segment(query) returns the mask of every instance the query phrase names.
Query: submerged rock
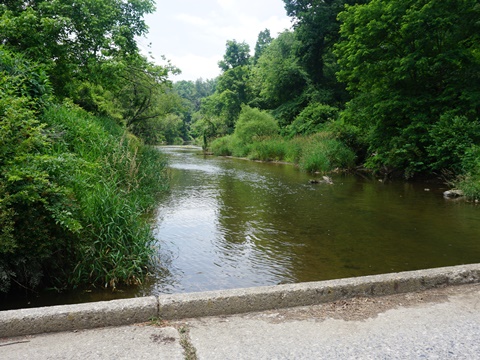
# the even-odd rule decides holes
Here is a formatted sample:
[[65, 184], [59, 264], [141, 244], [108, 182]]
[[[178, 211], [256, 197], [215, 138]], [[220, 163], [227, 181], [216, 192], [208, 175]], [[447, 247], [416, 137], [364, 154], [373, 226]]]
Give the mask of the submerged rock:
[[443, 196], [447, 198], [452, 198], [463, 197], [464, 195], [463, 191], [461, 190], [448, 190], [443, 193]]
[[324, 176], [323, 175], [322, 180], [317, 179], [313, 179], [309, 180], [309, 183], [312, 184], [319, 184], [323, 183], [332, 185], [333, 184], [333, 180], [328, 176]]

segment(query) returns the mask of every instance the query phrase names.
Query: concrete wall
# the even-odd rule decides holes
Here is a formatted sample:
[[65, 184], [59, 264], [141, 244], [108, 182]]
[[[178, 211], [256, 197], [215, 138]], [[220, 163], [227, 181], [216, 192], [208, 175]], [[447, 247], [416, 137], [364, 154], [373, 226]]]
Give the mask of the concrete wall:
[[416, 292], [433, 288], [476, 283], [480, 282], [480, 264], [458, 266], [396, 273], [326, 281], [218, 291], [184, 294], [164, 295], [113, 301], [6, 311], [0, 311], [0, 337], [5, 337], [111, 326], [117, 326], [149, 321], [153, 318], [169, 320], [196, 317], [226, 315], [282, 308], [313, 305], [361, 296], [379, 296], [410, 292]]

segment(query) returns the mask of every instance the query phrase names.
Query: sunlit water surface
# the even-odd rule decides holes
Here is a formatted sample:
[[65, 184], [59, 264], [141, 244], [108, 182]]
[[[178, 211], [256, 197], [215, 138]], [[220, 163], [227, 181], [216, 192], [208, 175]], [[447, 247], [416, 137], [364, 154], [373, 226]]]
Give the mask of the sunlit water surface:
[[201, 291], [322, 280], [480, 262], [480, 208], [474, 204], [443, 199], [442, 193], [445, 189], [438, 185], [398, 182], [383, 183], [350, 175], [333, 175], [333, 185], [308, 183], [313, 176], [302, 172], [290, 165], [263, 163], [201, 155], [199, 149], [173, 147], [165, 147], [160, 150], [169, 156], [172, 184], [170, 193], [161, 203], [156, 218], [156, 236], [160, 258], [168, 270], [157, 277], [157, 281], [149, 285], [148, 292], [153, 294]]
[[322, 280], [480, 262], [480, 206], [471, 203], [444, 199], [441, 193], [446, 189], [439, 185], [398, 182], [381, 183], [377, 180], [345, 175], [333, 175], [333, 185], [308, 183], [314, 176], [301, 172], [293, 166], [207, 156], [203, 156], [198, 148], [174, 147], [160, 147], [170, 160], [171, 190], [161, 201], [154, 219], [158, 268], [152, 279], [140, 288], [120, 291], [82, 292], [47, 296], [1, 304], [0, 308], [10, 308], [93, 301], [168, 293], [191, 292]]

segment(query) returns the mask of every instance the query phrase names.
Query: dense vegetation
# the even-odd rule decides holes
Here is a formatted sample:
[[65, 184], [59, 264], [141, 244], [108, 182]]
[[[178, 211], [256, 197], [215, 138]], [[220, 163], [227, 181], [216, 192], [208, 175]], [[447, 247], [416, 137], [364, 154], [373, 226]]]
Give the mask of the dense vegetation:
[[179, 144], [193, 140], [215, 154], [293, 162], [306, 171], [330, 171], [337, 168], [362, 168], [384, 177], [441, 176], [461, 187], [470, 198], [480, 198], [480, 7], [477, 0], [284, 0], [286, 12], [292, 18], [293, 28], [272, 37], [269, 30], [260, 31], [253, 55], [247, 43], [229, 39], [219, 66], [222, 72], [217, 79], [169, 83], [169, 75], [179, 72], [173, 65], [159, 66], [140, 53], [135, 39], [148, 31], [142, 16], [154, 10], [154, 0], [10, 0], [0, 3], [0, 293], [48, 286], [62, 288], [92, 284], [115, 287], [120, 283], [139, 284], [151, 265], [153, 240], [145, 213], [152, 209], [158, 194], [166, 188], [163, 158], [147, 144]]
[[191, 134], [216, 154], [246, 156], [253, 159], [294, 161], [307, 171], [326, 171], [339, 167], [363, 167], [383, 177], [401, 176], [408, 179], [420, 176], [439, 177], [453, 181], [471, 197], [480, 197], [480, 47], [479, 30], [480, 6], [476, 0], [405, 0], [284, 0], [285, 8], [293, 23], [293, 30], [283, 32], [273, 39], [268, 29], [260, 33], [252, 57], [248, 44], [234, 40], [227, 42], [224, 58], [219, 63], [222, 73], [216, 80], [213, 94], [202, 98], [199, 107], [191, 107]]
[[147, 32], [142, 15], [153, 11], [153, 0], [119, 0], [31, 1], [12, 0], [0, 3], [0, 293], [35, 290], [46, 287], [61, 289], [79, 286], [98, 285], [114, 288], [120, 284], [139, 284], [153, 265], [153, 238], [146, 213], [154, 208], [158, 195], [167, 188], [164, 160], [156, 150], [143, 144], [162, 140], [151, 131], [166, 118], [176, 116], [172, 110], [182, 100], [176, 95], [172, 97], [167, 77], [175, 68], [157, 66], [140, 54], [134, 38]]

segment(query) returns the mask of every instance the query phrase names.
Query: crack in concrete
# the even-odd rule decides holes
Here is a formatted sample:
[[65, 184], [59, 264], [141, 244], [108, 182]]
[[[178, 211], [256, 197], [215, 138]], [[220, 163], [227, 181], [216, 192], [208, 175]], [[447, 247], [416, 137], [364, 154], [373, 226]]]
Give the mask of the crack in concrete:
[[185, 360], [198, 360], [197, 354], [196, 353], [196, 349], [193, 344], [190, 337], [190, 329], [185, 325], [184, 325], [177, 328], [178, 331], [180, 336], [180, 344], [182, 347], [184, 351]]

